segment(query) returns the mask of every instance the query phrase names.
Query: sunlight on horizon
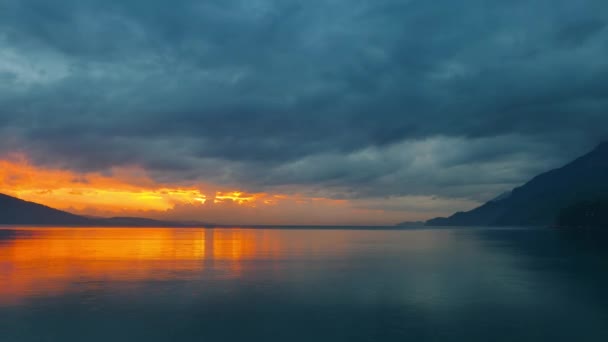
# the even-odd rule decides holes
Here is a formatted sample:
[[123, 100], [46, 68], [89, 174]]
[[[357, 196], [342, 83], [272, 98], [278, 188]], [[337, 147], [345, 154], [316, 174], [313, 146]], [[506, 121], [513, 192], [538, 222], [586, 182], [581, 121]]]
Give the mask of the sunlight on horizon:
[[[0, 193], [79, 215], [99, 217], [143, 217], [174, 222], [179, 221], [234, 225], [392, 225], [398, 222], [442, 215], [441, 211], [429, 211], [428, 208], [445, 205], [445, 212], [473, 207], [477, 202], [447, 199], [442, 202], [431, 196], [414, 196], [367, 199], [346, 196], [340, 193], [325, 193], [325, 189], [308, 189], [296, 186], [273, 189], [268, 189], [264, 192], [251, 192], [201, 181], [179, 182], [171, 183], [158, 181], [151, 177], [147, 170], [137, 166], [111, 168], [103, 172], [88, 172], [36, 165], [27, 156], [20, 154], [0, 155]], [[403, 204], [404, 208], [392, 209], [399, 202]], [[388, 205], [390, 210], [384, 210], [383, 206]]]
[[205, 193], [201, 189], [209, 186], [177, 186], [166, 184], [160, 184], [151, 179], [144, 170], [137, 168], [112, 169], [111, 175], [103, 175], [99, 173], [76, 173], [71, 171], [37, 167], [33, 165], [22, 155], [10, 160], [0, 160], [0, 188], [2, 192], [21, 199], [50, 206], [59, 209], [85, 212], [92, 210], [119, 214], [131, 211], [155, 211], [162, 212], [170, 210], [179, 204], [197, 205], [234, 203], [242, 206], [272, 205], [285, 196], [262, 193], [251, 194], [240, 191], [209, 191]]

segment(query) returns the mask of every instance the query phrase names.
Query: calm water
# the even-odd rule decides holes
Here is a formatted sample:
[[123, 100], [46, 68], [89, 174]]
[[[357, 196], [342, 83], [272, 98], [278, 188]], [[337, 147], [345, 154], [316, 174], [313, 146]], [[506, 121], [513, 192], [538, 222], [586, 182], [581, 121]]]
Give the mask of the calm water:
[[608, 341], [608, 238], [590, 233], [574, 233], [545, 229], [310, 230], [186, 229], [136, 229], [10, 228], [0, 228], [0, 342], [58, 341], [148, 341], [456, 341]]

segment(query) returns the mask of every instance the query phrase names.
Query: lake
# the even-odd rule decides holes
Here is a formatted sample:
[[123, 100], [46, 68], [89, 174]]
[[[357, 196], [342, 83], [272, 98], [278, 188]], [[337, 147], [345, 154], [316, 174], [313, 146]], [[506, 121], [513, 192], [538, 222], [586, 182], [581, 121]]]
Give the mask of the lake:
[[608, 238], [598, 233], [529, 228], [372, 229], [239, 229], [71, 228], [0, 227], [0, 342], [56, 341], [117, 342], [148, 341], [571, 341], [608, 341]]

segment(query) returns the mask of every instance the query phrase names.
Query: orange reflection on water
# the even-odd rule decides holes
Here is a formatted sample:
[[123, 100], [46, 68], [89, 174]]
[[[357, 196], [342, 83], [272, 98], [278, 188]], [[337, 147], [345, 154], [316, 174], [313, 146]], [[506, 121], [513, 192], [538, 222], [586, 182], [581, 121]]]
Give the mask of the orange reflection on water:
[[275, 235], [253, 230], [230, 229], [110, 228], [30, 228], [0, 229], [0, 262], [0, 303], [14, 301], [36, 295], [50, 295], [64, 292], [75, 287], [79, 289], [101, 281], [136, 282], [146, 280], [168, 280], [203, 276], [207, 267], [220, 268], [224, 277], [238, 277], [242, 271], [241, 260], [260, 258], [279, 258], [281, 251], [281, 242]]

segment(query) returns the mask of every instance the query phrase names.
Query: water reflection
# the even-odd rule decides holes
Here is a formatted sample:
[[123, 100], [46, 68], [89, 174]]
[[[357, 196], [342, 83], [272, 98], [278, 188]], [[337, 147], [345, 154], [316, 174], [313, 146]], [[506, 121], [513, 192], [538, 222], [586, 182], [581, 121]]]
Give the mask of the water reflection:
[[287, 232], [243, 229], [100, 228], [26, 228], [0, 229], [0, 302], [12, 302], [35, 295], [50, 295], [68, 291], [72, 287], [77, 286], [81, 289], [98, 281], [113, 282], [136, 282], [204, 278], [234, 278], [242, 276], [244, 271], [243, 264], [256, 260], [279, 261], [293, 253], [312, 252], [320, 257], [341, 252], [343, 234], [339, 232], [327, 232], [321, 241], [312, 241], [304, 231]]
[[446, 340], [481, 341], [608, 341], [608, 306], [605, 244], [594, 237], [590, 239], [565, 235], [553, 230], [464, 229], [384, 230], [260, 230], [238, 229], [69, 229], [13, 228], [0, 231], [0, 342], [58, 341], [243, 341], [442, 341]]
[[547, 292], [568, 286], [565, 290], [578, 289], [585, 289], [571, 294], [571, 296], [586, 297], [586, 300], [601, 304], [608, 309], [608, 272], [608, 232], [599, 230], [546, 229], [535, 228], [525, 228], [521, 229], [483, 229], [461, 233], [482, 242], [482, 246], [489, 249], [495, 253], [504, 253], [511, 256], [516, 262], [515, 266], [519, 269], [527, 271], [531, 276], [550, 280], [555, 284], [546, 290]]

